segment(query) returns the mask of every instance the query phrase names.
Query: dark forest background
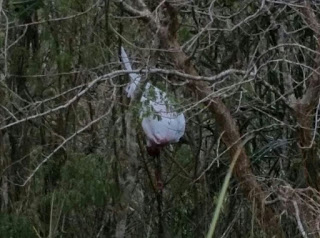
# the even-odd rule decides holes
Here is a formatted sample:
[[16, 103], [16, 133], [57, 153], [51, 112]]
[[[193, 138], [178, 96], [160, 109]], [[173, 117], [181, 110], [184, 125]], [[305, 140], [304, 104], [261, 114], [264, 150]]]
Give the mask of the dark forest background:
[[[161, 1], [143, 0], [0, 0], [0, 207], [0, 237], [85, 237], [205, 237], [213, 226], [212, 219], [220, 207], [220, 215], [215, 226], [214, 237], [320, 237], [320, 161], [319, 157], [320, 59], [320, 5], [319, 1], [251, 0], [165, 0]], [[125, 94], [125, 86], [129, 82], [128, 71], [123, 69], [118, 55], [121, 45], [125, 48], [135, 68], [141, 71], [144, 81], [149, 81], [165, 91], [185, 115], [187, 122], [186, 132], [182, 142], [165, 147], [161, 153], [161, 166], [164, 188], [161, 194], [157, 189], [154, 174], [156, 163], [146, 152], [144, 135], [138, 113], [140, 106], [139, 95], [130, 101]], [[232, 175], [225, 194], [220, 192], [230, 167]]]

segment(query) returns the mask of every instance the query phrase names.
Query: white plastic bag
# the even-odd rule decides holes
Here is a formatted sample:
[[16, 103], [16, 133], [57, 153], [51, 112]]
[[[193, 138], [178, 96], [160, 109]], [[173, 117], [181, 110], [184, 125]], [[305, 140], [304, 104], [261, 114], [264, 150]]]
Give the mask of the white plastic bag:
[[[140, 110], [140, 118], [142, 118], [142, 126], [147, 138], [147, 148], [150, 155], [157, 155], [159, 152], [159, 148], [168, 144], [178, 142], [185, 132], [185, 118], [183, 114], [175, 111], [170, 100], [167, 98], [166, 93], [147, 82], [145, 89], [141, 98], [142, 106]], [[141, 78], [140, 74], [133, 73], [129, 74], [131, 80], [126, 89], [127, 95], [130, 99], [134, 94], [137, 86], [140, 82]], [[127, 70], [132, 70], [131, 64], [125, 51], [121, 46], [121, 57], [124, 65]]]

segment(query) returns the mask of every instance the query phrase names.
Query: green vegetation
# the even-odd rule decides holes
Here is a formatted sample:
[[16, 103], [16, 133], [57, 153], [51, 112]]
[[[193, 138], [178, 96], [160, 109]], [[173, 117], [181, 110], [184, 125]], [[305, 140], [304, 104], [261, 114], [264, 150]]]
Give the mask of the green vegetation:
[[[216, 237], [319, 237], [320, 191], [319, 135], [320, 81], [318, 70], [320, 59], [320, 18], [317, 1], [287, 1], [219, 0], [171, 1], [65, 0], [53, 1], [31, 0], [2, 0], [0, 7], [0, 238], [111, 237], [119, 238]], [[140, 109], [156, 98], [155, 91], [151, 89], [146, 101], [141, 103], [140, 98], [128, 99], [124, 92], [129, 78], [117, 55], [121, 45], [125, 48], [135, 69], [149, 70], [141, 76], [165, 92], [168, 99], [166, 106], [184, 113], [187, 121], [186, 133], [180, 142], [161, 148], [160, 159], [149, 156], [145, 147], [146, 137], [141, 127]], [[159, 117], [150, 107], [143, 111], [143, 115]], [[171, 73], [154, 73], [154, 68], [167, 70]], [[190, 75], [186, 77], [179, 76], [177, 72]]]

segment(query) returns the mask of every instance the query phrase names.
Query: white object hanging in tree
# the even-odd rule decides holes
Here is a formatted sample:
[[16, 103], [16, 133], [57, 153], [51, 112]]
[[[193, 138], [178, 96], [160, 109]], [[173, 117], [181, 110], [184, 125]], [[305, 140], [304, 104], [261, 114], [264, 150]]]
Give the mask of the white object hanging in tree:
[[[159, 148], [171, 143], [177, 143], [184, 134], [185, 128], [185, 118], [183, 114], [175, 111], [170, 100], [167, 97], [166, 93], [149, 83], [146, 83], [145, 89], [141, 98], [142, 106], [140, 110], [140, 118], [142, 118], [142, 126], [147, 138], [147, 148], [150, 155], [157, 155], [159, 152]], [[126, 88], [127, 95], [130, 99], [134, 95], [136, 88], [141, 80], [141, 75], [134, 73], [130, 73], [130, 82]], [[121, 58], [126, 70], [132, 70], [132, 68], [128, 57], [123, 47], [121, 47]]]

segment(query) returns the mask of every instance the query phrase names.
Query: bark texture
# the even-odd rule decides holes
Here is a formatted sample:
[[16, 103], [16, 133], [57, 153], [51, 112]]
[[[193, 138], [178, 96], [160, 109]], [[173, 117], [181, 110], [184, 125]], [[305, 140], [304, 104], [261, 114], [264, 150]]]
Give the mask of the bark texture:
[[[272, 208], [265, 205], [265, 200], [267, 195], [263, 190], [261, 186], [257, 181], [250, 166], [250, 162], [243, 147], [242, 147], [238, 161], [235, 166], [234, 173], [246, 197], [255, 205], [256, 217], [263, 230], [270, 236], [284, 237], [279, 218]], [[200, 75], [186, 54], [182, 50], [176, 34], [179, 28], [178, 13], [168, 2], [164, 2], [164, 6], [167, 17], [165, 23], [161, 24], [154, 19], [151, 13], [144, 4], [140, 5], [141, 11], [133, 10], [129, 6], [124, 6], [128, 12], [134, 15], [139, 15], [143, 21], [149, 25], [151, 29], [157, 33], [163, 48], [169, 51], [170, 56], [174, 62], [176, 68], [186, 73], [196, 76]], [[194, 80], [188, 83], [189, 88], [198, 94], [199, 100], [206, 99], [205, 102], [214, 116], [218, 126], [223, 134], [222, 139], [225, 144], [230, 150], [230, 159], [234, 156], [241, 143], [239, 129], [228, 108], [226, 107], [221, 98], [211, 96], [213, 92], [208, 83]]]
[[314, 66], [314, 70], [309, 81], [307, 84], [307, 88], [302, 98], [296, 101], [294, 106], [295, 113], [299, 128], [298, 130], [299, 144], [301, 150], [305, 176], [307, 184], [320, 192], [320, 164], [317, 152], [316, 141], [313, 139], [316, 132], [316, 122], [314, 119], [318, 112], [317, 108], [318, 108], [320, 93], [320, 79], [319, 72], [320, 58], [319, 54], [320, 52], [320, 31], [319, 33], [320, 26], [319, 21], [312, 10], [309, 2], [305, 0], [305, 7], [301, 9], [302, 16], [309, 26], [314, 32], [317, 38], [316, 44], [316, 51], [318, 52], [315, 57]]

